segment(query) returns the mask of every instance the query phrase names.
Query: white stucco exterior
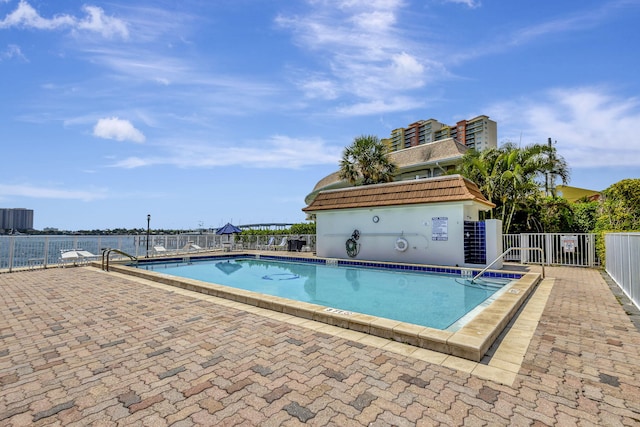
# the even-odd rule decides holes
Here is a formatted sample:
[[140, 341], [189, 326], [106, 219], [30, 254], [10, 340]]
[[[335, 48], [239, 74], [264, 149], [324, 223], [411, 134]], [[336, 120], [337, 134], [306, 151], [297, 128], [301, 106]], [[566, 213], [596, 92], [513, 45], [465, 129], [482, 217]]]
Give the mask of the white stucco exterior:
[[491, 265], [491, 269], [501, 269], [503, 266], [503, 259], [501, 256], [503, 252], [502, 225], [502, 220], [485, 220], [486, 226], [486, 243], [487, 263], [490, 263], [497, 259], [497, 261]]
[[[344, 259], [353, 259], [453, 266], [477, 267], [477, 264], [465, 264], [464, 247], [464, 221], [478, 221], [480, 211], [488, 208], [484, 205], [474, 201], [462, 201], [379, 207], [329, 210], [316, 212], [317, 255], [321, 257]], [[352, 258], [347, 255], [346, 243], [354, 231], [358, 229], [360, 237], [357, 241], [358, 254]], [[408, 247], [403, 251], [397, 250], [395, 246], [404, 247], [403, 242], [396, 243], [399, 238], [405, 239]], [[491, 235], [492, 240], [497, 238], [495, 231], [497, 221], [493, 220]], [[494, 242], [491, 246], [491, 252], [497, 251], [503, 245]], [[487, 251], [487, 262], [493, 261], [498, 254], [491, 254]], [[500, 223], [496, 229], [500, 230]]]

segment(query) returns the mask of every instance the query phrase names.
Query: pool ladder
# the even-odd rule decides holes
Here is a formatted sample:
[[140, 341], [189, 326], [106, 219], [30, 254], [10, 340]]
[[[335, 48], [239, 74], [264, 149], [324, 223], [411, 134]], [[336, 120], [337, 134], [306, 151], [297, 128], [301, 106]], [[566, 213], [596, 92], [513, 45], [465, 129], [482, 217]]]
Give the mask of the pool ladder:
[[135, 262], [136, 266], [138, 262], [138, 258], [120, 250], [116, 249], [108, 248], [109, 249], [104, 249], [102, 252], [102, 270], [107, 271], [109, 271], [109, 259], [110, 255], [114, 252], [125, 256], [128, 257]]
[[471, 279], [470, 283], [475, 283], [475, 280], [482, 276], [489, 268], [501, 259], [508, 253], [513, 250], [539, 251], [541, 255], [541, 262], [540, 262], [542, 270], [542, 278], [545, 278], [545, 274], [544, 265], [545, 264], [544, 257], [544, 253], [542, 248], [536, 247], [511, 247], [505, 251], [489, 264], [479, 273]]

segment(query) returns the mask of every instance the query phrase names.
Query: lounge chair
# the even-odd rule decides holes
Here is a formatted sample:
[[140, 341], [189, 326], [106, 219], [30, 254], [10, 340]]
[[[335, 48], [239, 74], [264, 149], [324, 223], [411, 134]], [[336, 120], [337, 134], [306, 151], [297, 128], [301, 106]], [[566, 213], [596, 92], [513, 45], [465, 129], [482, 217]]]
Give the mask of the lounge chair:
[[161, 255], [163, 254], [167, 254], [168, 252], [166, 248], [164, 246], [160, 245], [155, 245], [157, 246], [153, 246], [153, 249], [154, 253]]
[[275, 246], [274, 247], [275, 250], [286, 250], [287, 246], [287, 237], [283, 237], [279, 245]]
[[90, 261], [94, 261], [98, 259], [98, 256], [88, 251], [80, 249], [73, 249], [71, 250], [61, 250], [61, 254], [59, 259], [59, 263], [63, 266], [68, 265], [80, 265], [89, 263]]
[[204, 249], [198, 245], [190, 241], [185, 244], [185, 246], [181, 249], [184, 251], [203, 251]]
[[267, 244], [263, 245], [261, 245], [259, 249], [264, 250], [269, 250], [273, 248], [275, 243], [275, 237], [271, 236], [268, 241]]

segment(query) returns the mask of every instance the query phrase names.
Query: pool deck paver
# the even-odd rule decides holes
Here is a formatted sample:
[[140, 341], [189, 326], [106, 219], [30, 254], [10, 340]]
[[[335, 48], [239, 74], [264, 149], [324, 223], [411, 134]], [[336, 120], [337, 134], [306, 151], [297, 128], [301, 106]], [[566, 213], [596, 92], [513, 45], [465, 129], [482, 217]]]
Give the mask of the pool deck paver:
[[500, 340], [480, 364], [307, 320], [177, 289], [87, 267], [0, 274], [0, 425], [13, 426], [126, 426], [257, 425], [272, 426], [319, 425], [351, 426], [510, 425], [640, 425], [640, 333], [597, 269], [546, 267], [549, 280], [542, 283]]

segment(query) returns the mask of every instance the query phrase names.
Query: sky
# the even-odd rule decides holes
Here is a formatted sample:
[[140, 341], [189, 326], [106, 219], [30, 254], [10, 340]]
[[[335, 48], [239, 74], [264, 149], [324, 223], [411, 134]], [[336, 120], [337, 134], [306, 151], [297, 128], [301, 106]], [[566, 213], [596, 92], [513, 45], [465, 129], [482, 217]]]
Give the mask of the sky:
[[360, 134], [388, 138], [392, 130], [429, 117], [450, 125], [485, 114], [498, 123], [498, 146], [510, 141], [523, 146], [552, 139], [571, 169], [571, 185], [600, 191], [625, 178], [640, 178], [640, 25], [640, 0], [501, 0], [280, 0], [109, 0], [0, 0], [0, 207], [33, 209], [35, 229], [81, 230], [147, 227], [147, 214], [152, 229], [193, 229], [257, 223], [304, 223], [304, 198], [321, 178], [337, 170], [343, 150]]

